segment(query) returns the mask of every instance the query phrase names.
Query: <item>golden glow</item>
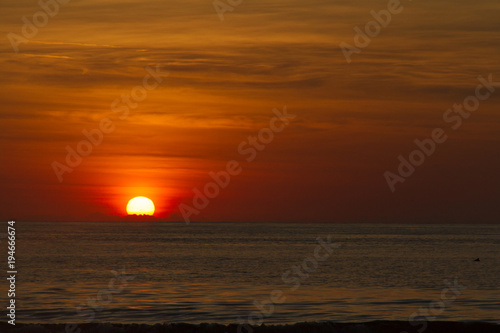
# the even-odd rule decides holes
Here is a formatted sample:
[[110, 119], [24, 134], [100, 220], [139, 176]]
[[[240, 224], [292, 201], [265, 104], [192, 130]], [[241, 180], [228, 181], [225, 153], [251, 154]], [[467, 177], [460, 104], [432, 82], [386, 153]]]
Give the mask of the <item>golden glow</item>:
[[141, 215], [148, 215], [152, 216], [154, 214], [155, 208], [153, 201], [146, 197], [140, 196], [132, 199], [128, 202], [126, 210], [129, 215], [134, 215], [132, 214]]

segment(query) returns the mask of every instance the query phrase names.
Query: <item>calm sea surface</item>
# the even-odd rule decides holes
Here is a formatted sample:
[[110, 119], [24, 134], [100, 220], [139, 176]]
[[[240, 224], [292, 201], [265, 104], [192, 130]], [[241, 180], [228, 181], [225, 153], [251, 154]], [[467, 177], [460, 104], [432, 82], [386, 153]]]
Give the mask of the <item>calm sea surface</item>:
[[[378, 320], [405, 320], [420, 308], [433, 309], [438, 320], [475, 320], [500, 322], [500, 225], [423, 225], [204, 223], [185, 224], [140, 222], [112, 223], [29, 223], [17, 222], [16, 226], [18, 271], [16, 292], [17, 308], [17, 321], [28, 323], [114, 322], [119, 323], [207, 322], [238, 323], [238, 317], [246, 319], [253, 311], [259, 311], [255, 303], [269, 302], [272, 290], [280, 290], [285, 301], [267, 310], [266, 323], [286, 323], [330, 320], [346, 322]], [[318, 262], [314, 271], [314, 261], [305, 259], [314, 256], [318, 237], [325, 239], [329, 236], [339, 245], [326, 261]], [[439, 303], [442, 293], [447, 287], [446, 280], [453, 285], [456, 280], [464, 287], [452, 302]], [[112, 271], [122, 272], [122, 268], [132, 278], [121, 284]], [[307, 264], [310, 272], [293, 273], [293, 266]], [[454, 298], [453, 292], [447, 291], [446, 298]], [[8, 290], [7, 285], [3, 281], [2, 290]]]

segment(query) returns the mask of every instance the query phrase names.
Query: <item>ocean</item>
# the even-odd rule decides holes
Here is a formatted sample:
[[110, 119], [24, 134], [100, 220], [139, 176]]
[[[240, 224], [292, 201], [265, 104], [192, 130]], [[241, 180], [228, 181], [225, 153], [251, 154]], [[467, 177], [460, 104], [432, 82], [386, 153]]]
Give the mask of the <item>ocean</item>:
[[16, 321], [20, 323], [154, 323], [285, 324], [332, 321], [352, 323], [383, 320], [474, 321], [500, 323], [500, 225], [360, 224], [204, 223], [102, 222], [16, 222], [17, 265], [16, 298]]

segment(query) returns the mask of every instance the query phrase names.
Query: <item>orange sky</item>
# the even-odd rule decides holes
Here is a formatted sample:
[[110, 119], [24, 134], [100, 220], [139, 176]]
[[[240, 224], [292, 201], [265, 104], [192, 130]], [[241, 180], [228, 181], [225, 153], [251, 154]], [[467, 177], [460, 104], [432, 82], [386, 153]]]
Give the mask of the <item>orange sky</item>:
[[[500, 214], [500, 133], [500, 87], [455, 132], [443, 120], [444, 111], [474, 92], [480, 75], [500, 81], [500, 26], [498, 1], [413, 1], [406, 6], [348, 65], [338, 45], [342, 42], [353, 44], [354, 28], [371, 21], [370, 10], [385, 10], [388, 1], [350, 1], [245, 0], [220, 20], [210, 1], [73, 0], [59, 7], [59, 12], [15, 53], [7, 34], [22, 34], [23, 16], [31, 18], [40, 8], [37, 1], [5, 0], [2, 5], [0, 30], [4, 37], [0, 45], [0, 120], [1, 183], [0, 218], [23, 220], [78, 220], [94, 213], [125, 216], [126, 201], [135, 196], [144, 195], [155, 201], [157, 218], [174, 220], [179, 202], [191, 203], [194, 188], [204, 186], [210, 179], [207, 173], [224, 169], [228, 160], [239, 160], [243, 170], [193, 221], [231, 221], [498, 222]], [[407, 156], [415, 147], [413, 140], [427, 138], [436, 126], [445, 129], [450, 138], [392, 194], [384, 178], [384, 171], [396, 172], [399, 155]], [[54, 161], [64, 162], [67, 145], [74, 147], [83, 139], [82, 130], [96, 128], [103, 117], [111, 119], [115, 127], [81, 164], [59, 182], [51, 166]], [[275, 108], [284, 108], [297, 117], [250, 163], [238, 153], [238, 144], [268, 125]], [[122, 121], [111, 108], [112, 102], [142, 83], [148, 66], [154, 68], [158, 65], [170, 74]]]

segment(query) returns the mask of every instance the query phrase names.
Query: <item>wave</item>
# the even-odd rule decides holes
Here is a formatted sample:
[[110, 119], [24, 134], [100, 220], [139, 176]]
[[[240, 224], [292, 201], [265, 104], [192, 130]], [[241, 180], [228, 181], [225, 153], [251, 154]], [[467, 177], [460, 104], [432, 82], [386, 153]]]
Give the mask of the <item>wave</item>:
[[[190, 332], [195, 333], [297, 333], [309, 332], [320, 333], [326, 332], [333, 333], [415, 333], [423, 328], [412, 326], [406, 321], [371, 321], [373, 322], [359, 323], [317, 322], [308, 322], [285, 325], [242, 326], [235, 324], [226, 325], [205, 323], [201, 324], [192, 324], [178, 323], [149, 325], [145, 324], [123, 324], [99, 323], [81, 324], [67, 330], [66, 324], [21, 324], [11, 325], [5, 322], [0, 322], [0, 332], [4, 333], [17, 332], [29, 333], [33, 332], [40, 333], [61, 333], [65, 332], [86, 333], [147, 333], [151, 332], [180, 333]], [[480, 322], [428, 322], [424, 333], [478, 333], [500, 333], [500, 324]]]

